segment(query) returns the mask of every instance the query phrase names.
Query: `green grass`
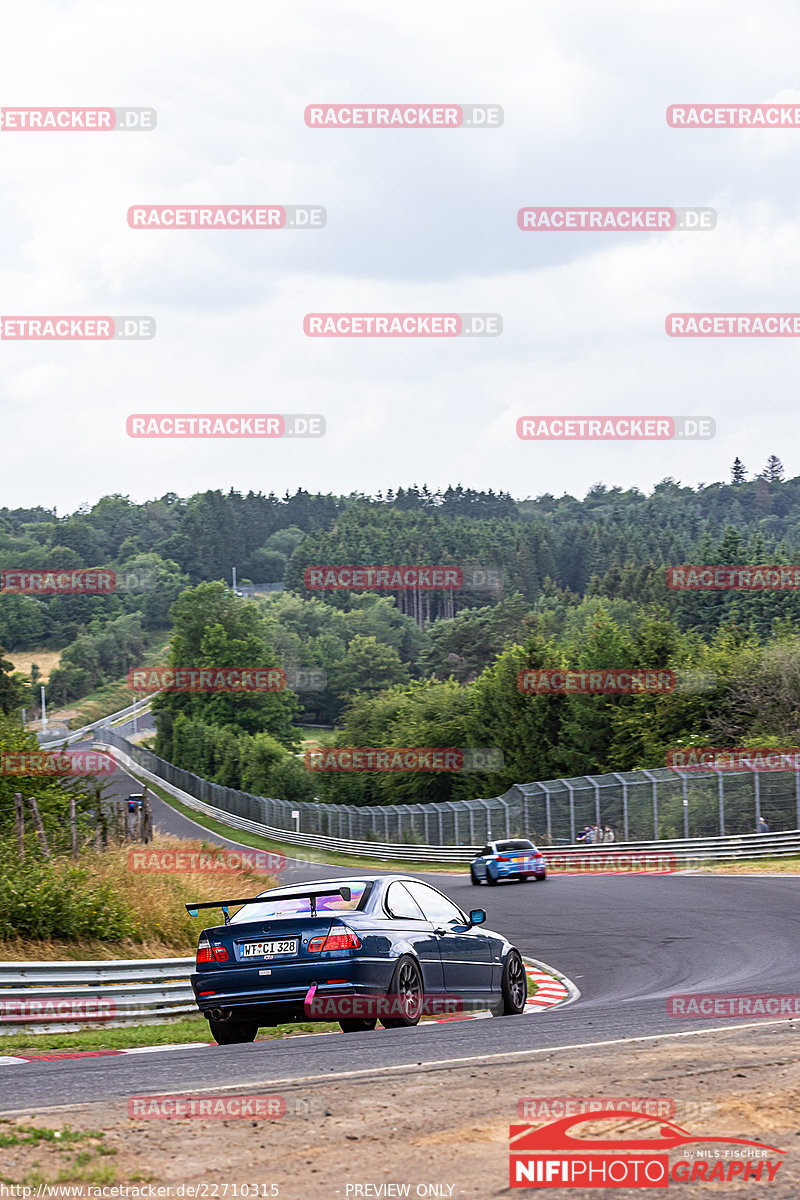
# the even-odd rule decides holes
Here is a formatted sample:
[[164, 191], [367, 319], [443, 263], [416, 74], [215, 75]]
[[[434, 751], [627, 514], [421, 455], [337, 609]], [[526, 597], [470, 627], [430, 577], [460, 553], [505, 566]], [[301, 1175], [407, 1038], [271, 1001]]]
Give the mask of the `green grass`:
[[461, 875], [466, 873], [468, 866], [449, 863], [419, 863], [403, 860], [383, 860], [314, 849], [269, 839], [233, 827], [188, 807], [159, 786], [140, 778], [133, 769], [131, 774], [172, 808], [209, 831], [257, 849], [279, 851], [289, 857], [297, 857], [304, 861], [332, 865], [362, 868], [373, 867], [380, 872], [401, 871], [446, 873]]
[[0, 1148], [4, 1148], [27, 1145], [34, 1145], [44, 1142], [58, 1142], [62, 1145], [83, 1141], [95, 1138], [103, 1139], [104, 1133], [87, 1131], [83, 1132], [73, 1130], [68, 1126], [61, 1130], [56, 1130], [49, 1128], [39, 1128], [31, 1126], [12, 1125], [7, 1121], [0, 1119]]
[[[38, 1161], [34, 1161], [22, 1177], [15, 1180], [0, 1174], [0, 1183], [26, 1186], [33, 1189], [69, 1180], [98, 1185], [114, 1183], [116, 1174], [113, 1164], [97, 1161], [102, 1158], [117, 1155], [117, 1150], [102, 1143], [105, 1135], [102, 1131], [76, 1131], [67, 1125], [60, 1129], [19, 1124], [0, 1118], [0, 1148], [22, 1150], [51, 1148], [56, 1153], [52, 1163], [57, 1169], [55, 1176], [44, 1176]], [[76, 1147], [83, 1142], [82, 1150]]]
[[[0, 1037], [0, 1056], [18, 1053], [45, 1054], [52, 1052], [111, 1050], [147, 1046], [169, 1045], [194, 1042], [201, 1043], [213, 1042], [208, 1023], [203, 1017], [198, 1016], [178, 1020], [165, 1024], [89, 1029], [75, 1032], [32, 1035], [25, 1031]], [[314, 1021], [290, 1023], [261, 1029], [257, 1040], [262, 1041], [281, 1039], [299, 1034], [339, 1031], [338, 1023], [332, 1022]]]

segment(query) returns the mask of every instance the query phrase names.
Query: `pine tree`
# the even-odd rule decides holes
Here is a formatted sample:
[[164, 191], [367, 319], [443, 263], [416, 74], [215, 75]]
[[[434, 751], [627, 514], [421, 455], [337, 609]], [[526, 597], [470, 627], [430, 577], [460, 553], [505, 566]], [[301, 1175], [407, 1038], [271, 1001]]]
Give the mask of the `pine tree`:
[[782, 481], [784, 477], [784, 468], [779, 458], [775, 455], [770, 455], [762, 474], [765, 479], [771, 482], [776, 481]]
[[746, 469], [738, 456], [735, 459], [731, 469], [731, 484], [738, 485], [746, 481]]

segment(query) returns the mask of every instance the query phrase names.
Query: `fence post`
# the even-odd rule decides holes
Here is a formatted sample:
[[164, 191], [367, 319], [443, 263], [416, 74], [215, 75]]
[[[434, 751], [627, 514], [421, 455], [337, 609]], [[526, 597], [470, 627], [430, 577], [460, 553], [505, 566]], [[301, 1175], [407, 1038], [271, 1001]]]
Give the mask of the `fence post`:
[[71, 841], [71, 856], [76, 861], [78, 857], [77, 823], [76, 804], [75, 795], [70, 795], [69, 800], [69, 817]]
[[650, 771], [642, 770], [641, 773], [651, 780], [652, 786], [653, 821], [654, 827], [654, 840], [659, 840], [658, 819], [658, 782]]
[[25, 858], [24, 829], [24, 817], [23, 798], [21, 793], [14, 793], [15, 826], [19, 858], [23, 862]]
[[[620, 781], [623, 791], [623, 837], [626, 842], [629, 840], [629, 827], [628, 804], [628, 791], [627, 782], [623, 779], [619, 773], [613, 772], [614, 777]], [[600, 825], [600, 821], [598, 817], [598, 825]]]
[[754, 795], [755, 817], [755, 826], [757, 832], [758, 830], [758, 825], [761, 815], [760, 788], [760, 776], [757, 770], [753, 772], [754, 780]]
[[797, 828], [800, 829], [800, 771], [795, 771], [795, 787], [796, 809], [796, 816]]
[[491, 821], [491, 807], [489, 802], [483, 799], [479, 799], [478, 801], [484, 808], [486, 816], [486, 827], [484, 840], [487, 844], [491, 842], [492, 838]]
[[725, 836], [725, 818], [724, 795], [724, 780], [722, 771], [719, 769], [715, 769], [718, 779], [719, 815], [719, 830], [720, 836]]
[[552, 830], [551, 797], [549, 789], [546, 784], [542, 783], [539, 786], [543, 788], [545, 793], [545, 806], [546, 828], [546, 833], [550, 844], [553, 845]]
[[688, 799], [688, 783], [687, 776], [681, 773], [682, 785], [683, 812], [684, 822], [684, 838], [689, 839], [689, 822]]
[[142, 825], [142, 841], [146, 844], [152, 841], [153, 833], [152, 810], [149, 800], [146, 786], [143, 790], [142, 805], [143, 820]]
[[[570, 819], [570, 841], [575, 844], [576, 836], [575, 820], [574, 791], [573, 786], [569, 783], [567, 779], [560, 780], [568, 790], [569, 797]], [[599, 790], [595, 783], [596, 793], [596, 806], [598, 815], [597, 819], [599, 824]]]
[[44, 828], [35, 798], [31, 796], [27, 799], [32, 812], [37, 834], [44, 858], [50, 858], [50, 853]]

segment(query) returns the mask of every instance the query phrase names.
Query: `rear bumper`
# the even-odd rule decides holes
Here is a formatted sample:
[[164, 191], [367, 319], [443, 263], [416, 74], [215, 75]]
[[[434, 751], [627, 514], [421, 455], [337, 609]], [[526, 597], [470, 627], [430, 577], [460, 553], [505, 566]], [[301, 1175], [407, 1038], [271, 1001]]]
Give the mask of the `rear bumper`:
[[508, 865], [502, 864], [497, 864], [497, 878], [501, 879], [508, 878], [523, 878], [535, 876], [543, 876], [546, 872], [546, 867], [544, 863], [535, 863], [530, 866], [518, 866], [514, 864]]
[[394, 966], [394, 961], [339, 962], [313, 964], [316, 968], [312, 974], [307, 963], [261, 970], [275, 970], [275, 976], [260, 976], [258, 968], [197, 972], [190, 977], [197, 1005], [205, 1017], [214, 1009], [233, 1010], [239, 1016], [262, 1017], [267, 1024], [270, 1018], [284, 1020], [302, 1019], [313, 1020], [304, 1010], [304, 1002], [310, 988], [315, 985], [317, 998], [328, 995], [347, 996], [383, 996], [387, 991]]

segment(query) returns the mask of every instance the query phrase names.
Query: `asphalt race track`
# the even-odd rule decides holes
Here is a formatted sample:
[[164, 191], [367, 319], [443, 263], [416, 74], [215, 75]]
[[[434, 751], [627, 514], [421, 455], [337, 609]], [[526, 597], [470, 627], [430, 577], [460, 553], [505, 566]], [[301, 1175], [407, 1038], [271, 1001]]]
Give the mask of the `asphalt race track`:
[[[532, 1015], [355, 1034], [305, 1037], [227, 1047], [205, 1047], [99, 1058], [0, 1065], [0, 1113], [83, 1102], [122, 1099], [132, 1094], [175, 1092], [257, 1085], [262, 1090], [311, 1077], [320, 1079], [345, 1073], [425, 1064], [429, 1069], [457, 1059], [484, 1062], [488, 1056], [506, 1056], [611, 1040], [697, 1032], [705, 1028], [741, 1027], [745, 1022], [728, 1018], [681, 1020], [666, 1016], [666, 996], [678, 992], [797, 993], [800, 989], [800, 878], [788, 876], [633, 875], [613, 877], [553, 876], [546, 882], [474, 888], [465, 875], [426, 875], [465, 908], [485, 907], [489, 926], [502, 932], [524, 952], [553, 966], [573, 980], [581, 991], [580, 999], [565, 1007]], [[237, 846], [204, 831], [153, 796], [155, 824], [163, 831]], [[371, 873], [293, 862], [284, 874], [286, 882]], [[141, 789], [120, 771], [113, 781], [113, 791], [122, 795]]]

